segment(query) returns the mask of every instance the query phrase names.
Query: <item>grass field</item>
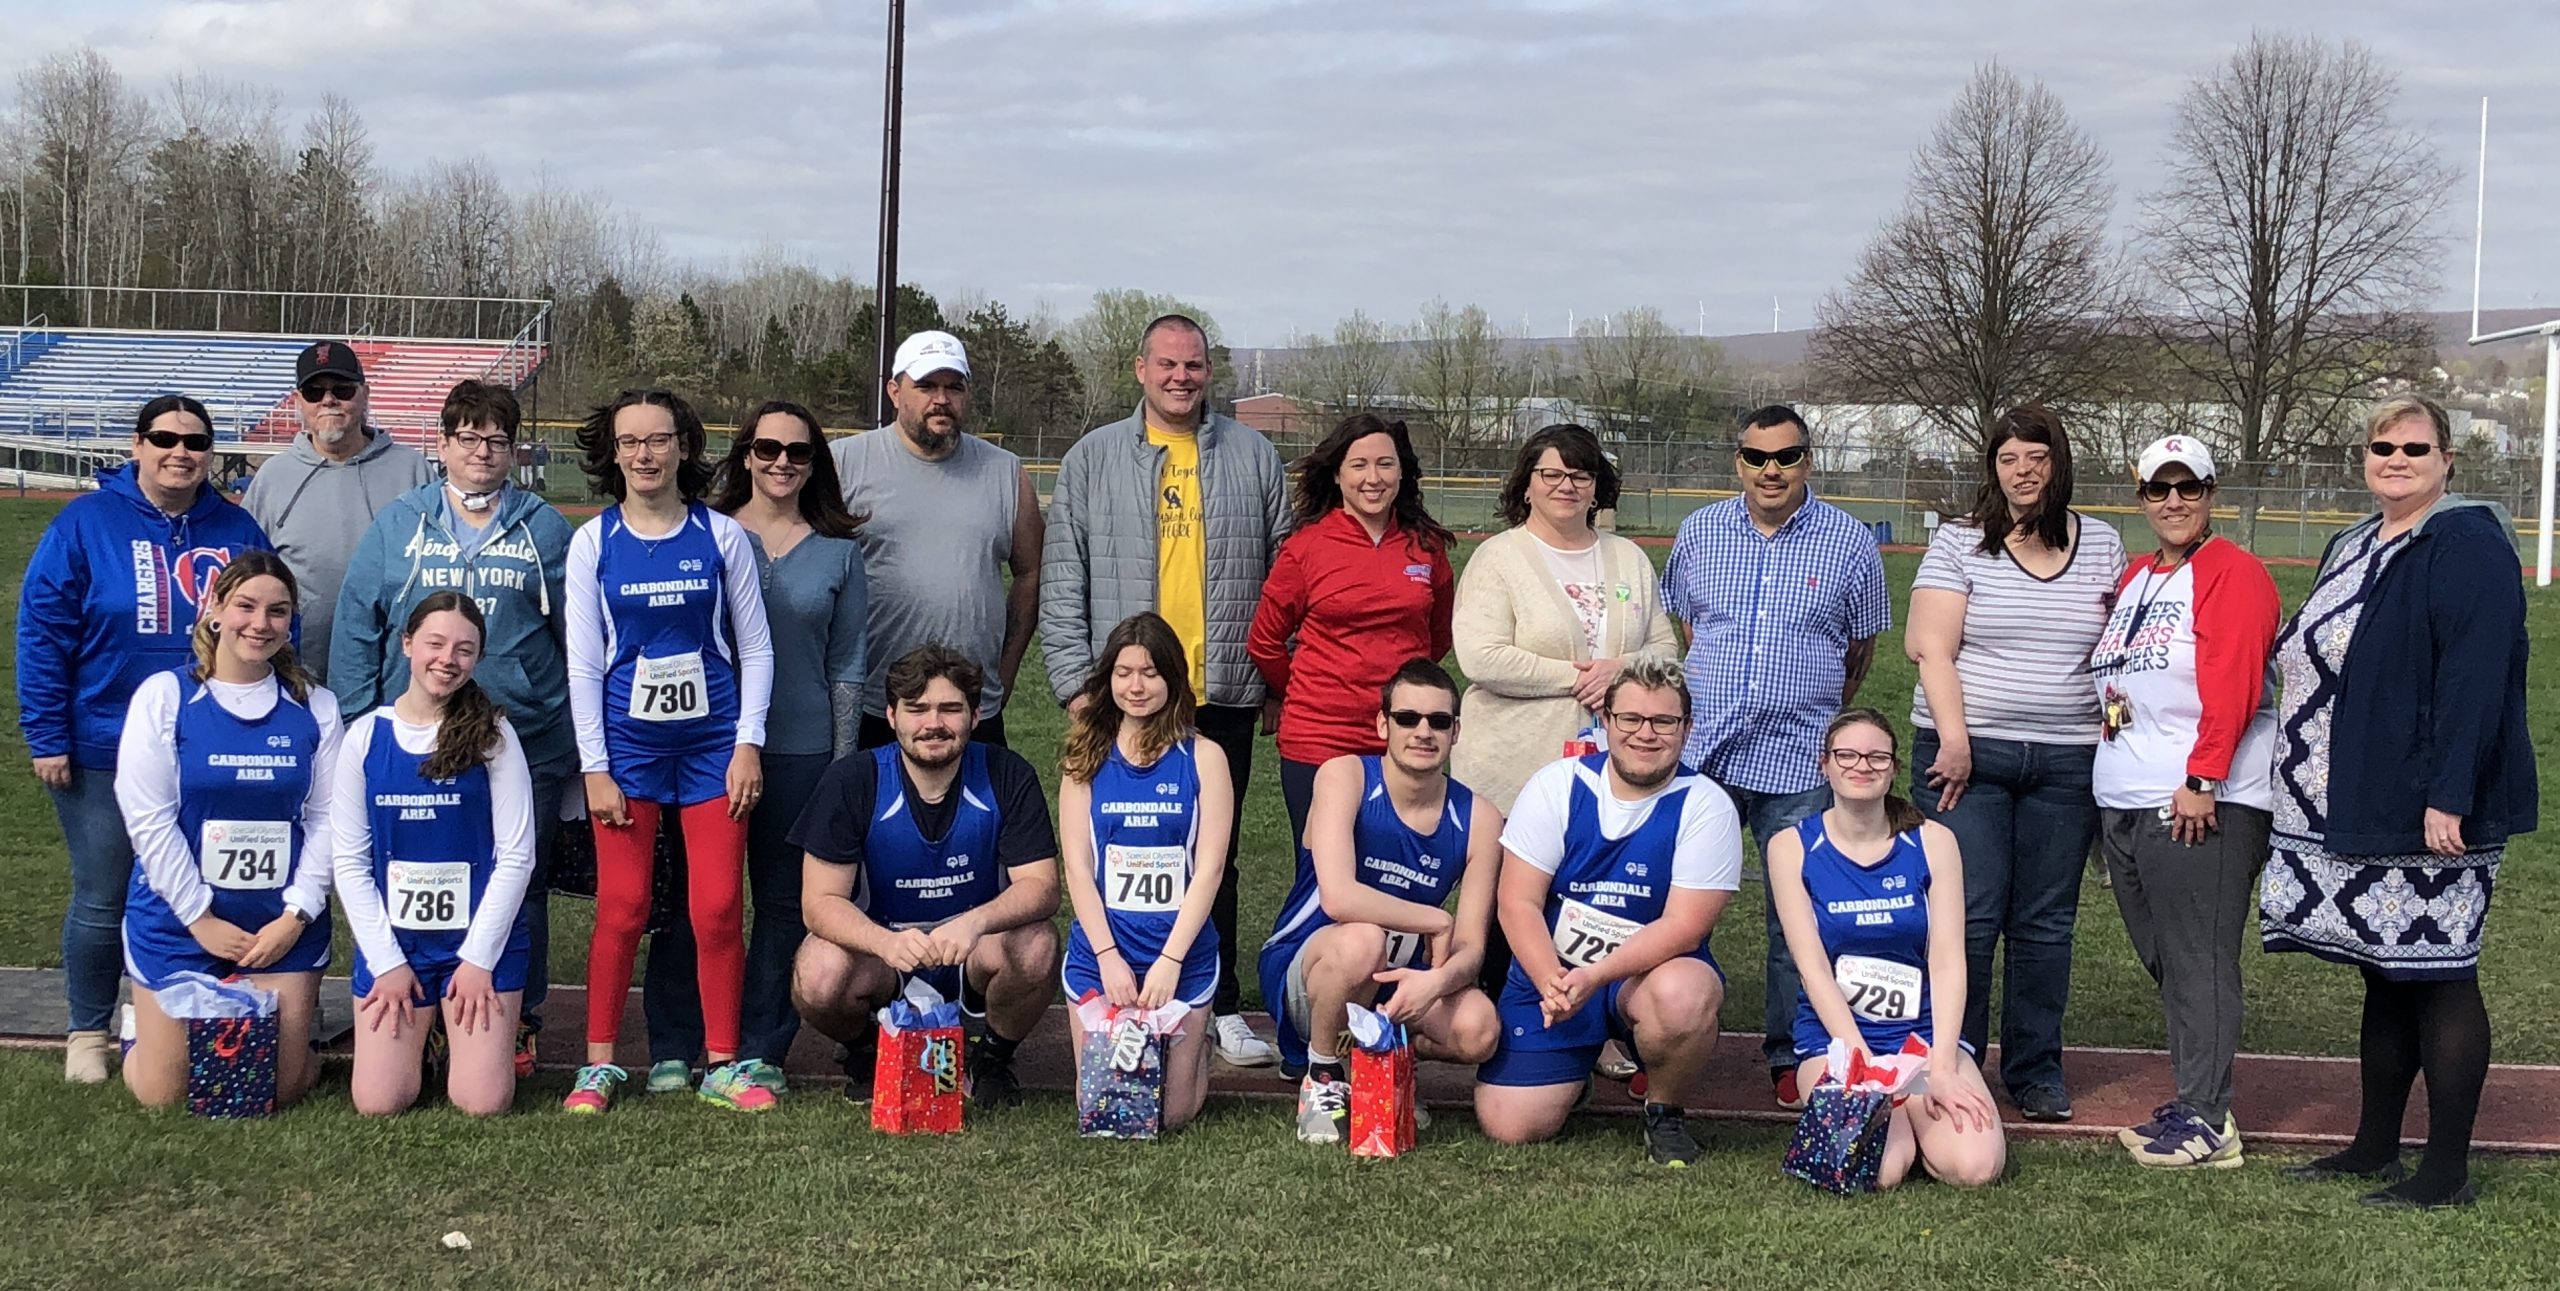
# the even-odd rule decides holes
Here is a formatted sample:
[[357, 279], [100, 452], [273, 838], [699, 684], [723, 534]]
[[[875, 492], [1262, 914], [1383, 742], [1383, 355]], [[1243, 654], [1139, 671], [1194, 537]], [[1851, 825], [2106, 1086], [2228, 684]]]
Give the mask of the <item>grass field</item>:
[[[138, 1113], [119, 1093], [61, 1087], [50, 1054], [0, 1054], [0, 1150], [12, 1163], [0, 1190], [19, 1235], [0, 1247], [0, 1286], [208, 1285], [688, 1285], [741, 1275], [772, 1285], [1419, 1285], [1756, 1286], [2056, 1284], [2102, 1286], [2490, 1286], [2539, 1284], [2560, 1167], [2535, 1161], [2482, 1164], [2485, 1202], [2472, 1214], [2415, 1219], [2361, 1214], [2348, 1191], [2283, 1187], [2262, 1167], [2205, 1178], [2138, 1176], [2111, 1147], [2022, 1143], [2011, 1184], [1971, 1197], [1927, 1186], [1856, 1204], [1817, 1200], [1775, 1174], [1779, 1132], [1717, 1126], [1706, 1168], [1673, 1179], [1646, 1172], [1625, 1123], [1588, 1126], [1545, 1148], [1500, 1152], [1455, 1117], [1426, 1135], [1427, 1152], [1377, 1166], [1297, 1149], [1281, 1108], [1226, 1102], [1175, 1141], [1151, 1147], [1077, 1142], [1064, 1128], [1065, 1101], [1043, 1099], [944, 1143], [879, 1139], [834, 1098], [796, 1098], [765, 1119], [724, 1118], [693, 1102], [636, 1105], [598, 1123], [535, 1114], [470, 1125], [439, 1108], [387, 1125], [358, 1123], [337, 1088], [267, 1125], [222, 1125]], [[2560, 1062], [2560, 1021], [2533, 1006], [2560, 980], [2554, 838], [2519, 839], [2501, 877], [2484, 975], [2501, 1061]], [[68, 881], [50, 808], [30, 775], [0, 770], [0, 963], [53, 965]], [[2347, 970], [2251, 952], [2247, 1048], [2264, 1052], [2353, 1053], [2358, 990]], [[2158, 1046], [2162, 1024], [2107, 893], [2091, 882], [2084, 898], [2068, 1033], [2073, 1044]], [[1286, 826], [1267, 742], [1246, 809], [1243, 922], [1249, 940], [1268, 927], [1287, 880]], [[1760, 899], [1748, 891], [1716, 938], [1732, 978], [1729, 1028], [1759, 1025]], [[11, 592], [53, 504], [0, 499], [0, 572]], [[1017, 743], [1047, 774], [1059, 724], [1053, 707], [1026, 701], [1007, 715]], [[1883, 643], [1866, 698], [1899, 714], [1913, 681], [1896, 636]], [[587, 912], [567, 900], [555, 906], [555, 977], [581, 976]], [[2552, 767], [2560, 697], [2545, 665], [2531, 697], [2544, 767]], [[2535, 636], [2560, 640], [2560, 595], [2533, 595]], [[449, 1228], [469, 1232], [478, 1249], [446, 1253], [435, 1242]], [[2307, 569], [2276, 570], [2289, 603], [2306, 591]], [[520, 1103], [539, 1109], [562, 1091], [543, 1080]], [[1888, 560], [1895, 586], [1907, 587], [1914, 557]]]

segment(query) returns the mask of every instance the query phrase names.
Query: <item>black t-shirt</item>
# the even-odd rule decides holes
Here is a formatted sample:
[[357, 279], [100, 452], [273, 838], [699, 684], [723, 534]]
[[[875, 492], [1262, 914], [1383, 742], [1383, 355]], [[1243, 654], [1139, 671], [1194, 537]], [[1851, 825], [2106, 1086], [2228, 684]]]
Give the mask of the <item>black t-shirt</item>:
[[[878, 764], [875, 753], [867, 750], [831, 763], [790, 833], [789, 841], [812, 857], [835, 864], [860, 865], [875, 810]], [[1057, 857], [1058, 849], [1046, 795], [1035, 771], [1025, 759], [1005, 747], [978, 745], [984, 749], [999, 823], [997, 862], [1004, 870]], [[953, 825], [960, 801], [961, 783], [956, 780], [940, 802], [927, 802], [919, 792], [900, 759], [894, 759], [908, 807], [915, 815], [915, 827], [927, 838], [942, 839]]]

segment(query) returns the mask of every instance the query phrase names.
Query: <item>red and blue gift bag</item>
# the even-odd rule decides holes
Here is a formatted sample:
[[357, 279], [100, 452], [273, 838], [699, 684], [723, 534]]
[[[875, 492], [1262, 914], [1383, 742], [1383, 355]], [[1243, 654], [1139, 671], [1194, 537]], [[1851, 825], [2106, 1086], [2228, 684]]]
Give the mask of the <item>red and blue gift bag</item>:
[[1918, 1090], [1928, 1050], [1927, 1044], [1913, 1035], [1898, 1054], [1872, 1060], [1836, 1040], [1828, 1052], [1823, 1079], [1809, 1092], [1806, 1106], [1782, 1161], [1785, 1173], [1817, 1187], [1843, 1196], [1876, 1191], [1893, 1107]]
[[1077, 1001], [1074, 1021], [1083, 1033], [1077, 1080], [1078, 1132], [1083, 1137], [1152, 1140], [1161, 1134], [1166, 1052], [1173, 1037], [1178, 1034], [1192, 1006], [1177, 999], [1150, 1013], [1137, 1007], [1113, 1007], [1098, 993]]
[[903, 996], [878, 1012], [879, 1030], [872, 1105], [872, 1128], [890, 1134], [937, 1134], [958, 1132], [962, 1127], [965, 1096], [962, 1073], [965, 1039], [958, 1007], [922, 981], [910, 981]]
[[1350, 1152], [1357, 1157], [1396, 1157], [1414, 1148], [1417, 1134], [1414, 1054], [1406, 1028], [1361, 1005], [1348, 1006], [1348, 1022], [1353, 1042], [1350, 1057]]
[[154, 993], [162, 1009], [185, 1028], [188, 1063], [186, 1105], [190, 1114], [217, 1119], [265, 1117], [275, 1110], [280, 1034], [276, 995], [243, 979], [218, 980], [201, 973], [181, 972]]

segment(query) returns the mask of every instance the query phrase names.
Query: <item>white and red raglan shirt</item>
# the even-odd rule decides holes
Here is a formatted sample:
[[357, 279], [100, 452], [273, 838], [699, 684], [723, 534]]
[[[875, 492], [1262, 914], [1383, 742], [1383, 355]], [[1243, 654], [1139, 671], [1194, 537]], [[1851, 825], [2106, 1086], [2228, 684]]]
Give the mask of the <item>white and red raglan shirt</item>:
[[2275, 689], [2269, 666], [2279, 625], [2280, 603], [2273, 579], [2261, 561], [2228, 539], [2209, 538], [2182, 564], [2162, 574], [2156, 552], [2129, 561], [2089, 666], [2103, 707], [2112, 696], [2130, 707], [2130, 722], [2096, 745], [2094, 793], [2099, 806], [2121, 810], [2164, 807], [2189, 775], [2223, 782], [2217, 801], [2271, 811], [2276, 734]]

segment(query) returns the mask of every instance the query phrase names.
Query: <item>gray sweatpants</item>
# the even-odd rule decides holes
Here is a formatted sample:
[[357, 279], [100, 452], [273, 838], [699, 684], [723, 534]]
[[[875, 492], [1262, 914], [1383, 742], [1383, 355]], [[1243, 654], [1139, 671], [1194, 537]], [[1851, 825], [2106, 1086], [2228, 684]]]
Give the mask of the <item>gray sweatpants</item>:
[[2217, 805], [2218, 829], [2193, 847], [2173, 840], [2157, 809], [2102, 809], [2099, 841], [2118, 904], [2139, 961], [2157, 983], [2164, 1013], [2177, 1097], [2218, 1129], [2229, 1109], [2234, 1061], [2241, 1035], [2243, 1007], [2240, 954], [2254, 907], [2253, 886], [2268, 853], [2272, 816], [2266, 811], [2226, 803]]

